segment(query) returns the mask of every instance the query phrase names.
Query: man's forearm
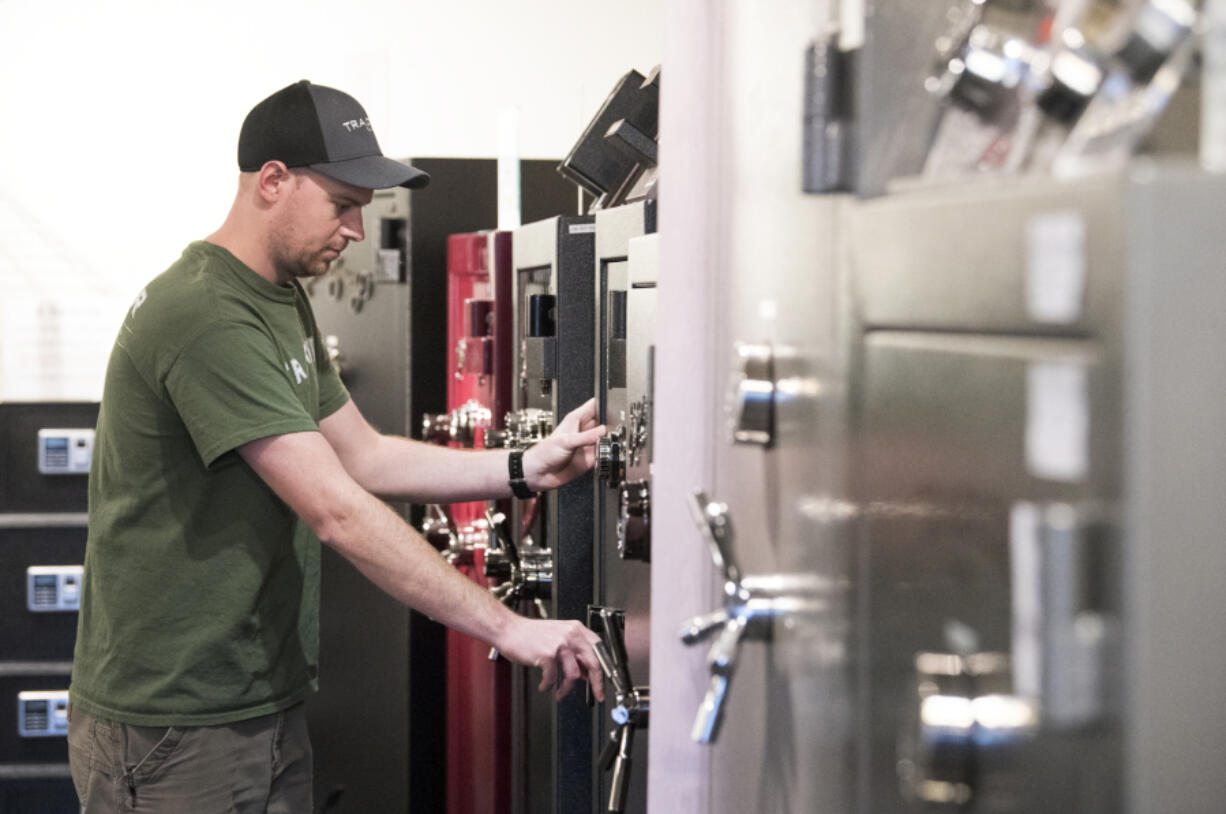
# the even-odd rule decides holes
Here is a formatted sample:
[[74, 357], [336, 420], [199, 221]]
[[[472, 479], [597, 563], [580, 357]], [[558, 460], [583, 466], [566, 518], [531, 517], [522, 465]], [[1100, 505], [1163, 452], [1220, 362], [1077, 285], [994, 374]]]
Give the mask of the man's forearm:
[[415, 530], [383, 503], [368, 495], [364, 499], [359, 495], [354, 510], [328, 526], [317, 530], [322, 540], [340, 553], [381, 589], [398, 600], [440, 622], [488, 643], [493, 643], [517, 617], [485, 590], [456, 571]]
[[[348, 475], [368, 491], [385, 498], [443, 503], [506, 497], [511, 494], [507, 450], [459, 450], [377, 433], [365, 420], [351, 402], [320, 422], [321, 433], [336, 453]], [[606, 429], [596, 422], [596, 404], [594, 398], [567, 414], [551, 434], [523, 453], [522, 476], [529, 490], [537, 492], [555, 488], [588, 472], [595, 460], [595, 444]]]
[[344, 463], [346, 468], [358, 483], [370, 492], [385, 498], [407, 500], [420, 503], [497, 499], [510, 496], [506, 450], [462, 450], [434, 445], [394, 436], [382, 436], [369, 454]]

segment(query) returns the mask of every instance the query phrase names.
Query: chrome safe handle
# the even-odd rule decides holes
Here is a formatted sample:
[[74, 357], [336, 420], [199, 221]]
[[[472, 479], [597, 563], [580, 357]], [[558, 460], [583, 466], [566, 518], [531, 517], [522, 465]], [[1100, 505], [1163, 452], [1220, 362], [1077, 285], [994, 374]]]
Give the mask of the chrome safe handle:
[[606, 811], [612, 814], [620, 814], [624, 811], [626, 794], [632, 763], [632, 751], [635, 732], [635, 727], [630, 725], [622, 725], [611, 731], [609, 741], [599, 761], [602, 770], [606, 771], [612, 768], [612, 775], [610, 783], [610, 794]]
[[710, 500], [705, 492], [697, 489], [692, 496], [690, 504], [691, 515], [710, 548], [715, 567], [720, 570], [728, 583], [739, 583], [741, 575], [733, 554], [734, 531], [726, 504]]
[[694, 645], [711, 637], [715, 639], [708, 652], [707, 663], [711, 678], [707, 691], [697, 713], [691, 734], [693, 741], [711, 744], [717, 739], [724, 715], [724, 709], [742, 643], [747, 640], [770, 641], [775, 620], [811, 618], [824, 612], [828, 603], [829, 586], [815, 575], [803, 574], [743, 575], [735, 561], [733, 525], [726, 505], [710, 499], [704, 491], [694, 491], [690, 505], [691, 513], [709, 547], [714, 565], [724, 578], [724, 607], [689, 620], [679, 633], [684, 644]]
[[691, 732], [691, 739], [698, 743], [708, 744], [713, 742], [717, 739], [723, 716], [723, 708], [730, 682], [730, 676], [712, 675], [708, 690], [702, 701]]
[[[490, 589], [491, 594], [507, 607], [513, 609], [523, 601], [530, 601], [540, 618], [548, 618], [548, 609], [544, 601], [552, 596], [553, 563], [551, 549], [526, 548], [521, 551], [515, 544], [506, 528], [505, 514], [486, 509], [485, 518], [489, 531], [489, 544], [485, 553], [484, 570], [486, 578], [500, 581]], [[500, 656], [497, 648], [491, 647], [488, 658], [492, 661]]]
[[458, 552], [458, 533], [446, 508], [440, 504], [427, 504], [421, 527], [422, 536], [435, 547], [450, 564], [454, 565], [459, 561]]
[[602, 636], [594, 648], [602, 670], [614, 690], [614, 706], [609, 713], [615, 725], [598, 760], [601, 771], [612, 771], [609, 797], [606, 809], [610, 814], [621, 814], [624, 809], [632, 761], [632, 750], [636, 729], [648, 726], [650, 703], [648, 687], [634, 687], [631, 677], [624, 642], [622, 611], [606, 607], [590, 606], [588, 616], [589, 625]]

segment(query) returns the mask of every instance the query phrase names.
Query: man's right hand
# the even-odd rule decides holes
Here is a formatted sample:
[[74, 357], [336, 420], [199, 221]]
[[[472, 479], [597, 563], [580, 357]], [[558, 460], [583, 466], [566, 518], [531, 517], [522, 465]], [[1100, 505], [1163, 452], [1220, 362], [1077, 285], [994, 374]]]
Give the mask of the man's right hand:
[[576, 620], [537, 620], [516, 616], [494, 644], [502, 655], [520, 664], [539, 668], [543, 671], [539, 691], [546, 691], [551, 685], [556, 687], [555, 698], [560, 699], [570, 692], [576, 680], [583, 678], [587, 680], [597, 701], [603, 701], [603, 675], [593, 647], [600, 640], [598, 635]]

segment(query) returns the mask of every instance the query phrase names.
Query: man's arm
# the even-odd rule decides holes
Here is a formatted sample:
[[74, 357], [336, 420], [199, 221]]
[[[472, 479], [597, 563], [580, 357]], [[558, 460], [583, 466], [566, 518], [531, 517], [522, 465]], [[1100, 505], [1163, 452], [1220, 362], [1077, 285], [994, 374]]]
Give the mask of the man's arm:
[[[369, 492], [387, 498], [405, 499], [421, 503], [444, 503], [510, 497], [506, 450], [475, 451], [459, 450], [381, 434], [369, 425], [352, 401], [320, 422], [320, 430], [354, 480]], [[566, 416], [551, 435], [524, 453], [524, 479], [534, 492], [558, 487], [587, 471], [594, 463], [596, 442], [606, 429], [597, 425], [595, 400], [591, 400]]]
[[528, 620], [504, 607], [486, 591], [446, 564], [434, 549], [386, 505], [363, 489], [348, 473], [327, 439], [318, 432], [301, 432], [269, 437], [244, 444], [237, 451], [256, 473], [308, 524], [322, 541], [337, 550], [378, 587], [405, 604], [453, 628], [497, 647], [509, 660], [543, 669], [541, 690], [559, 680], [558, 697], [567, 694], [577, 678], [587, 677], [597, 698], [603, 698], [601, 671], [592, 646], [599, 638], [577, 621]]

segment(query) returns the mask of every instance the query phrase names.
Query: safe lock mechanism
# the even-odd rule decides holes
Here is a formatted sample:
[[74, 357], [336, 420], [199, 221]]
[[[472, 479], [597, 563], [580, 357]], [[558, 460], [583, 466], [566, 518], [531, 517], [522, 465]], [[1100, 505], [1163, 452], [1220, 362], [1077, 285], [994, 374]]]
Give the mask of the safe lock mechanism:
[[72, 429], [39, 429], [38, 434], [38, 468], [40, 473], [46, 475], [62, 475], [85, 474], [89, 473], [95, 434], [94, 429], [74, 428]]
[[59, 565], [55, 566], [31, 566], [27, 568], [27, 609], [32, 612], [62, 612], [79, 610], [83, 572], [83, 567], [79, 565]]
[[1161, 67], [1195, 31], [1198, 18], [1196, 7], [1185, 0], [1148, 0], [1136, 10], [1128, 36], [1114, 55], [1126, 67], [1135, 82], [1148, 83]]
[[738, 344], [736, 348], [738, 369], [732, 392], [732, 419], [731, 434], [734, 443], [772, 447], [775, 435], [775, 409], [776, 383], [774, 365], [775, 357], [773, 347], [765, 344]]
[[597, 466], [598, 476], [609, 488], [618, 488], [621, 484], [625, 474], [625, 467], [623, 430], [619, 428], [607, 433], [597, 441]]
[[647, 454], [650, 410], [650, 401], [646, 397], [630, 404], [629, 409], [625, 437], [625, 459], [627, 467], [636, 467], [640, 466]]
[[489, 443], [490, 434], [487, 430], [487, 447], [500, 446], [512, 449], [526, 449], [549, 435], [554, 429], [554, 420], [552, 412], [535, 408], [528, 408], [508, 413], [505, 418], [505, 430], [503, 430], [498, 443], [493, 444]]
[[23, 738], [46, 737], [65, 737], [68, 732], [68, 690], [56, 691], [26, 691], [18, 693], [18, 735]]
[[1006, 97], [1017, 90], [1027, 71], [1032, 52], [1027, 43], [1020, 39], [1007, 36], [985, 25], [978, 25], [971, 31], [964, 49], [947, 64], [947, 76], [941, 81], [949, 84], [948, 97], [961, 107], [985, 117], [991, 116], [1000, 106]]
[[935, 41], [935, 70], [925, 81], [925, 89], [935, 97], [943, 99], [955, 95], [955, 87], [964, 83], [965, 77], [966, 56], [972, 45], [972, 40], [983, 18], [983, 11], [986, 0], [965, 0], [961, 4], [952, 8], [949, 13], [950, 27]]
[[650, 485], [647, 480], [626, 482], [621, 488], [619, 498], [619, 517], [617, 529], [617, 540], [618, 552], [622, 559], [650, 562]]
[[338, 375], [344, 377], [348, 367], [347, 363], [347, 359], [341, 347], [340, 339], [337, 335], [329, 334], [324, 337], [324, 345], [330, 364]]
[[[531, 545], [531, 537], [525, 535], [523, 548], [516, 546], [506, 528], [506, 515], [487, 509], [485, 515], [489, 544], [484, 556], [484, 576], [495, 583], [489, 590], [503, 604], [512, 609], [522, 602], [529, 600], [541, 618], [548, 618], [548, 610], [545, 602], [552, 597], [553, 569], [552, 550]], [[495, 660], [498, 655], [497, 648], [491, 648], [490, 659]]]
[[491, 536], [487, 518], [480, 518], [465, 526], [456, 527], [446, 508], [438, 504], [428, 504], [422, 523], [422, 534], [444, 557], [452, 566], [469, 566], [475, 564], [477, 550], [488, 550]]
[[482, 377], [493, 375], [494, 360], [493, 355], [493, 335], [494, 303], [492, 299], [470, 298], [465, 301], [465, 309], [466, 335], [457, 340], [456, 351], [456, 368], [453, 374], [456, 380], [462, 380], [465, 374], [475, 374]]
[[917, 713], [912, 731], [902, 733], [897, 767], [903, 795], [926, 803], [961, 807], [972, 800], [976, 791], [978, 769], [992, 753], [1008, 749], [1031, 736], [1038, 725], [1038, 711], [1032, 702], [1012, 694], [1010, 660], [1007, 654], [986, 652], [966, 654], [922, 652], [915, 657]]
[[722, 722], [724, 707], [742, 640], [770, 641], [775, 622], [794, 622], [812, 618], [826, 611], [829, 588], [814, 574], [785, 574], [743, 575], [736, 563], [733, 552], [734, 532], [727, 505], [709, 499], [705, 493], [698, 491], [693, 494], [690, 507], [695, 521], [709, 546], [714, 564], [724, 578], [725, 607], [705, 615], [694, 618], [681, 631], [681, 640], [689, 646], [717, 636], [706, 659], [711, 675], [708, 690], [700, 706], [690, 736], [698, 743], [713, 743], [717, 738]]
[[470, 400], [449, 413], [439, 414], [427, 414], [423, 415], [422, 434], [423, 440], [442, 445], [446, 445], [454, 442], [465, 448], [475, 448], [477, 435], [486, 433], [491, 424], [491, 411], [475, 400]]
[[1106, 76], [1097, 59], [1084, 46], [1084, 40], [1074, 28], [1065, 32], [1063, 45], [1051, 58], [1046, 70], [1044, 85], [1036, 97], [1036, 104], [1050, 119], [1071, 127], [1085, 110], [1098, 92]]

